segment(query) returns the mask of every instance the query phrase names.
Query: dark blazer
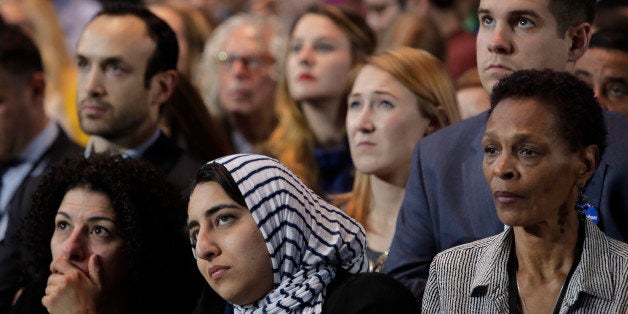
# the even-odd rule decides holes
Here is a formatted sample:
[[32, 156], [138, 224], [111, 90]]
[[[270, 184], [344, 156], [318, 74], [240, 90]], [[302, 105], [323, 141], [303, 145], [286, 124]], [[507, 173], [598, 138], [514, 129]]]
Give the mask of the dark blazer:
[[161, 168], [167, 176], [168, 180], [180, 188], [184, 196], [188, 196], [190, 192], [191, 184], [197, 172], [200, 168], [203, 162], [197, 159], [187, 152], [184, 151], [180, 148], [171, 140], [162, 133], [161, 133], [157, 140], [143, 153], [141, 158], [151, 162]]
[[[436, 254], [448, 248], [498, 234], [504, 230], [504, 226], [498, 218], [489, 187], [484, 178], [482, 170], [483, 152], [481, 144], [488, 114], [484, 113], [454, 124], [423, 139], [415, 146], [405, 197], [399, 213], [395, 234], [384, 270], [410, 288], [417, 298], [421, 299], [428, 275], [430, 263]], [[609, 236], [621, 241], [628, 241], [628, 229], [624, 226], [628, 218], [628, 118], [612, 112], [604, 112], [608, 130], [608, 147], [593, 178], [586, 187], [585, 193], [590, 203], [599, 209], [599, 227]]]
[[82, 154], [83, 149], [78, 145], [71, 141], [63, 130], [57, 126], [59, 132], [57, 137], [51, 146], [34, 166], [31, 172], [20, 185], [14, 194], [7, 207], [7, 212], [9, 215], [9, 222], [5, 237], [0, 243], [0, 313], [5, 313], [8, 309], [18, 287], [19, 273], [19, 242], [17, 238], [21, 223], [26, 213], [31, 206], [31, 196], [37, 187], [45, 171], [36, 171], [40, 169], [49, 167], [65, 156]]

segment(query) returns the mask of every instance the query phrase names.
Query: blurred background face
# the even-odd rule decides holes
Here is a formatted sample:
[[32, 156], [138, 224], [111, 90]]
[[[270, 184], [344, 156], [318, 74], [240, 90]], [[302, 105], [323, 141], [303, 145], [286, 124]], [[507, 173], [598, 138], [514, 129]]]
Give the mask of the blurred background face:
[[351, 47], [349, 41], [342, 31], [327, 17], [315, 14], [306, 14], [297, 22], [291, 36], [287, 61], [287, 79], [289, 92], [296, 101], [321, 100], [338, 98], [343, 94], [348, 75], [352, 65]]
[[240, 305], [250, 304], [262, 298], [272, 290], [273, 284], [273, 275], [271, 259], [262, 234], [249, 210], [232, 200], [220, 185], [214, 181], [197, 184], [190, 198], [188, 209], [188, 228], [193, 247], [197, 257], [197, 265], [199, 270], [213, 290], [229, 302]]
[[276, 81], [271, 75], [271, 68], [275, 62], [266, 44], [270, 42], [252, 25], [241, 25], [231, 32], [222, 50], [217, 57], [219, 82], [220, 86], [219, 90], [220, 104], [230, 114], [252, 115], [263, 110], [273, 110]]
[[418, 140], [430, 131], [430, 120], [424, 117], [419, 110], [416, 95], [388, 73], [374, 66], [368, 65], [359, 72], [347, 102], [349, 106], [346, 121], [352, 159], [357, 170], [364, 173], [377, 175], [388, 181], [405, 185], [413, 148]]
[[24, 8], [21, 2], [16, 0], [2, 0], [0, 3], [0, 14], [6, 23], [15, 25], [19, 25], [26, 33], [32, 36], [34, 32], [34, 27], [29, 21], [24, 10]]
[[402, 9], [399, 5], [398, 0], [364, 0], [363, 4], [366, 10], [366, 20], [368, 24], [377, 34], [381, 34], [390, 27], [390, 26], [394, 21], [396, 17], [402, 13]]
[[595, 48], [590, 48], [586, 52], [576, 63], [576, 75], [592, 87], [598, 100], [603, 108], [620, 113], [624, 115], [628, 115], [628, 53], [618, 50]]
[[556, 131], [556, 118], [550, 111], [533, 99], [505, 99], [499, 103], [489, 118], [482, 144], [485, 152], [483, 166], [484, 175], [491, 189], [499, 218], [504, 224], [514, 226], [530, 226], [550, 222], [556, 223], [562, 211], [573, 211], [578, 191], [578, 177], [583, 165], [578, 159], [579, 153], [570, 152], [567, 142]]
[[111, 204], [109, 197], [102, 193], [89, 190], [85, 188], [75, 188], [68, 191], [62, 201], [55, 218], [55, 229], [50, 243], [53, 260], [63, 257], [86, 274], [89, 274], [88, 261], [93, 254], [101, 257], [102, 277], [106, 289], [114, 287], [123, 280], [128, 271], [128, 260], [125, 248], [125, 242], [115, 222], [116, 216]]

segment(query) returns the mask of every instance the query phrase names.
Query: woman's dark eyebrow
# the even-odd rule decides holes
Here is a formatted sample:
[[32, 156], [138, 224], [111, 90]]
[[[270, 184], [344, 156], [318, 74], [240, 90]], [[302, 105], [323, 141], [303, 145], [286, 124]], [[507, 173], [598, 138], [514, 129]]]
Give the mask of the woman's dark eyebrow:
[[[105, 220], [103, 221], [108, 221], [114, 223], [116, 222], [112, 219], [108, 217], [100, 216], [93, 216], [95, 217], [90, 217], [86, 220], [89, 222], [100, 221]], [[57, 214], [58, 215], [65, 217], [67, 219], [71, 219], [71, 216], [67, 213], [63, 211], [58, 211]]]
[[[223, 209], [230, 208], [237, 209], [241, 209], [241, 207], [237, 205], [233, 204], [219, 204], [207, 209], [204, 213], [204, 217], [207, 218], [211, 217], [213, 215], [217, 212]], [[196, 227], [200, 224], [195, 220], [193, 220], [188, 222], [186, 229], [188, 231], [195, 227]]]

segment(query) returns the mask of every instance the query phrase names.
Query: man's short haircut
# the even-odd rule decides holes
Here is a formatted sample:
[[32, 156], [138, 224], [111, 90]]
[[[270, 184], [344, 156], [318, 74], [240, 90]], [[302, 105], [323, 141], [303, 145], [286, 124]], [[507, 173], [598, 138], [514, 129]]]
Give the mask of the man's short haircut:
[[10, 75], [22, 78], [27, 77], [36, 72], [43, 72], [43, 65], [41, 55], [38, 48], [33, 41], [19, 26], [6, 24], [0, 19], [0, 70]]
[[593, 34], [590, 41], [589, 48], [596, 48], [618, 50], [623, 52], [628, 53], [628, 23], [625, 27], [611, 28], [605, 29], [601, 29]]
[[157, 73], [168, 70], [176, 70], [179, 52], [177, 40], [175, 33], [168, 24], [142, 5], [131, 4], [122, 2], [109, 2], [104, 5], [101, 11], [96, 14], [92, 20], [102, 15], [109, 16], [122, 16], [129, 15], [134, 16], [143, 21], [146, 26], [149, 37], [155, 41], [156, 47], [153, 53], [148, 60], [145, 76], [145, 87], [149, 88], [151, 78]]
[[596, 0], [550, 0], [548, 7], [550, 11], [556, 19], [558, 36], [562, 38], [570, 27], [577, 25], [584, 22], [593, 23], [595, 12]]
[[576, 152], [592, 144], [598, 146], [600, 159], [607, 145], [606, 139], [607, 131], [601, 107], [597, 101], [591, 88], [572, 74], [544, 69], [546, 70], [526, 70], [518, 71], [500, 80], [492, 90], [490, 102], [489, 117], [498, 105], [505, 99], [532, 99], [536, 100], [553, 114], [557, 126], [556, 130], [558, 135], [566, 140], [572, 152]]

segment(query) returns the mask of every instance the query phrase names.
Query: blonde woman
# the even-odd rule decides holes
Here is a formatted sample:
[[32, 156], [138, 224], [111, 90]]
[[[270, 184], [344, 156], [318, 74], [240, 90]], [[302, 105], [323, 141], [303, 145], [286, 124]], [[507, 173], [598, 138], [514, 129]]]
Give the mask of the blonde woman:
[[352, 192], [335, 197], [337, 204], [365, 227], [368, 241], [367, 255], [371, 271], [380, 271], [391, 243], [395, 227], [397, 214], [403, 199], [411, 161], [412, 150], [417, 141], [437, 130], [459, 120], [460, 116], [457, 108], [454, 87], [442, 63], [426, 51], [403, 47], [378, 54], [371, 58], [358, 74], [347, 101], [348, 107], [346, 122], [352, 160], [357, 170]]
[[374, 33], [359, 14], [341, 7], [324, 5], [318, 5], [309, 8], [304, 14], [298, 17], [290, 32], [289, 46], [283, 80], [279, 86], [276, 105], [279, 119], [278, 125], [261, 151], [276, 157], [298, 175], [311, 188], [324, 193], [346, 192], [350, 189], [352, 180], [352, 165], [346, 141], [345, 126], [346, 107], [344, 103], [352, 81], [351, 73], [375, 49], [376, 41]]

